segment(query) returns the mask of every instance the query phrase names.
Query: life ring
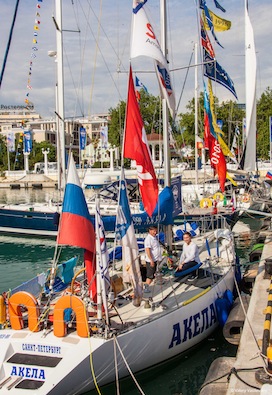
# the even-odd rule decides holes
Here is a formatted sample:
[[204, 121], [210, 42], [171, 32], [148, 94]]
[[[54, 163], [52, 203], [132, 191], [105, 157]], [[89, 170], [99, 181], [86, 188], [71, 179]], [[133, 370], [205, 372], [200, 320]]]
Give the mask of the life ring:
[[248, 193], [244, 193], [246, 194], [243, 194], [242, 198], [242, 202], [246, 203], [250, 201], [250, 195]]
[[54, 308], [53, 329], [55, 337], [64, 337], [67, 333], [67, 326], [64, 320], [64, 309], [70, 308], [74, 311], [76, 318], [76, 328], [78, 336], [86, 338], [89, 334], [87, 318], [87, 313], [86, 308], [84, 302], [80, 298], [75, 295], [65, 295], [60, 298], [57, 302]]
[[212, 206], [212, 200], [209, 198], [204, 198], [200, 200], [200, 207], [203, 208], [208, 208]]
[[36, 332], [40, 330], [39, 323], [39, 317], [40, 311], [39, 306], [37, 300], [33, 295], [25, 291], [21, 291], [14, 294], [9, 298], [8, 303], [9, 317], [11, 328], [17, 330], [23, 329], [24, 325], [23, 320], [21, 308], [22, 305], [26, 307], [28, 311], [28, 321], [29, 331]]
[[213, 196], [213, 199], [217, 201], [219, 200], [223, 201], [224, 199], [224, 194], [220, 192], [216, 192]]

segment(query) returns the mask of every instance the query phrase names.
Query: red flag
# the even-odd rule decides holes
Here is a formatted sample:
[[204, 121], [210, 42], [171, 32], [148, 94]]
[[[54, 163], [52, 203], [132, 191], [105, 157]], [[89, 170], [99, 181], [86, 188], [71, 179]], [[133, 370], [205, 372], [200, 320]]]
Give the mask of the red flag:
[[209, 117], [208, 116], [205, 111], [204, 120], [204, 129], [205, 143], [205, 147], [209, 149], [209, 153], [211, 165], [215, 170], [216, 174], [217, 173], [220, 185], [221, 190], [223, 193], [225, 189], [226, 173], [226, 161], [219, 143], [217, 139], [216, 140], [210, 131]]
[[84, 261], [86, 269], [86, 272], [90, 296], [96, 304], [97, 298], [97, 288], [95, 274], [96, 270], [95, 255], [95, 251], [93, 252], [86, 250], [85, 249], [84, 256]]
[[132, 70], [130, 66], [129, 83], [126, 116], [126, 120], [124, 140], [124, 157], [129, 158], [136, 161], [138, 177], [138, 181], [140, 186], [140, 191], [142, 198], [144, 208], [148, 215], [151, 216], [156, 206], [158, 199], [158, 185], [151, 157], [149, 149], [143, 121], [140, 112], [138, 103], [136, 97], [132, 74]]

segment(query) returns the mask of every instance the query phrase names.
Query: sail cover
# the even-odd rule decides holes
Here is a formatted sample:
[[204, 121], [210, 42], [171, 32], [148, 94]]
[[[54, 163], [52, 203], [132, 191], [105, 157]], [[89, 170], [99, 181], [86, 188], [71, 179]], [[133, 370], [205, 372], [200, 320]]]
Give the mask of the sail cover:
[[256, 171], [256, 66], [256, 56], [254, 38], [254, 34], [248, 12], [247, 3], [245, 9], [245, 46], [246, 44], [245, 53], [245, 63], [246, 79], [245, 77], [246, 92], [246, 148], [244, 166], [244, 170], [249, 171]]

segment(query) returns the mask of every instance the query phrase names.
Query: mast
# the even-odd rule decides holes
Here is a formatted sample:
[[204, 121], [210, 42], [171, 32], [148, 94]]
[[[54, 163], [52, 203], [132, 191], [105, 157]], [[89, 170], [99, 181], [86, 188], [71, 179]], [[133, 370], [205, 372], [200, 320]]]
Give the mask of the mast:
[[[162, 100], [162, 108], [163, 130], [163, 134], [164, 156], [164, 186], [171, 187], [171, 177], [170, 156], [170, 142], [168, 130], [168, 126], [169, 120], [167, 104], [165, 97]], [[166, 0], [160, 0], [161, 18], [161, 48], [164, 56], [167, 60], [167, 25], [166, 20], [167, 22], [166, 7]], [[167, 224], [166, 229], [166, 242], [170, 250], [172, 250], [172, 226]]]
[[1, 87], [3, 78], [6, 65], [8, 57], [8, 55], [11, 43], [13, 32], [17, 14], [19, 3], [20, 0], [17, 0], [16, 2], [15, 9], [13, 17], [13, 19], [10, 31], [7, 45], [3, 62], [0, 78], [0, 89]]
[[198, 81], [197, 58], [197, 43], [195, 43], [195, 98], [194, 96], [195, 102], [195, 149], [195, 182], [197, 186], [198, 184], [198, 137]]
[[65, 186], [66, 182], [65, 150], [65, 139], [64, 116], [64, 88], [63, 65], [63, 51], [62, 10], [62, 0], [56, 0], [55, 4], [55, 8], [56, 18], [52, 17], [56, 28], [56, 35], [57, 53], [56, 57], [57, 67], [57, 81], [56, 92], [57, 96], [56, 100], [57, 104], [56, 113], [57, 137], [57, 141], [59, 145], [59, 150], [60, 156], [58, 159], [58, 166], [60, 185], [58, 186], [59, 190], [63, 190]]

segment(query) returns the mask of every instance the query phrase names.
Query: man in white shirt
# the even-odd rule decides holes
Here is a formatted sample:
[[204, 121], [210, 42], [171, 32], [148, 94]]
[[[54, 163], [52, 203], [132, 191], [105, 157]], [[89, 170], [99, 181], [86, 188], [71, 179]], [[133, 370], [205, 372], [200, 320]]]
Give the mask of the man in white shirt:
[[[199, 253], [197, 245], [191, 240], [191, 235], [189, 232], [185, 232], [183, 236], [184, 245], [183, 246], [183, 251], [181, 255], [179, 264], [178, 269], [178, 271], [184, 271], [190, 268], [195, 266], [200, 263]], [[196, 272], [194, 271], [191, 276], [193, 280], [195, 278]]]
[[149, 227], [147, 238], [146, 236], [144, 243], [144, 244], [146, 255], [146, 281], [147, 287], [145, 288], [145, 292], [149, 292], [148, 286], [149, 286], [154, 278], [155, 273], [156, 271], [157, 265], [162, 259], [161, 249], [158, 238], [156, 237], [157, 233], [157, 228], [154, 226]]

